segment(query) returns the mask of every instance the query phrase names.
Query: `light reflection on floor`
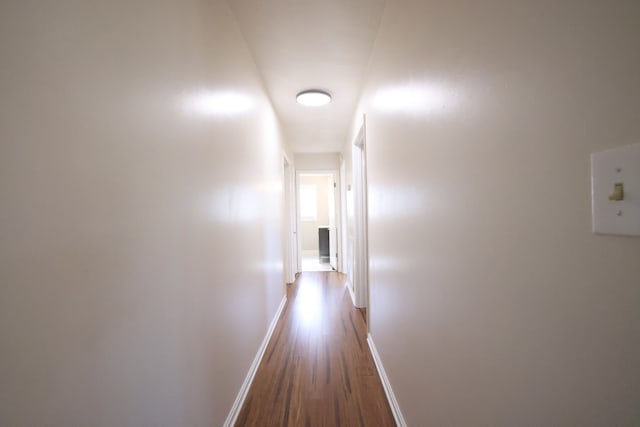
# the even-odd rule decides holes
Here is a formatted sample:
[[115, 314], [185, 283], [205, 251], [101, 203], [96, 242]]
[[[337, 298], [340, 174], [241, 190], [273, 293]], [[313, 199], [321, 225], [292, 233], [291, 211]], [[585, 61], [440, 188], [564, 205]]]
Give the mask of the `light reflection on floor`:
[[301, 326], [308, 330], [315, 329], [321, 326], [322, 308], [323, 300], [322, 289], [316, 282], [310, 281], [305, 281], [303, 277], [299, 284], [299, 288], [296, 297], [295, 310]]

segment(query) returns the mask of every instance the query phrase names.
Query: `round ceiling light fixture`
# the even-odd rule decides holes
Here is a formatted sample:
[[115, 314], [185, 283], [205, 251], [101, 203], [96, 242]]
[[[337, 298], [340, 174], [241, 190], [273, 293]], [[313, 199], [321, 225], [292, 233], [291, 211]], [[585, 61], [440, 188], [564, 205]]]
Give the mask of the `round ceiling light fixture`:
[[296, 98], [297, 102], [303, 105], [308, 106], [322, 106], [328, 104], [331, 100], [331, 96], [328, 92], [320, 90], [314, 89], [303, 91], [297, 94]]

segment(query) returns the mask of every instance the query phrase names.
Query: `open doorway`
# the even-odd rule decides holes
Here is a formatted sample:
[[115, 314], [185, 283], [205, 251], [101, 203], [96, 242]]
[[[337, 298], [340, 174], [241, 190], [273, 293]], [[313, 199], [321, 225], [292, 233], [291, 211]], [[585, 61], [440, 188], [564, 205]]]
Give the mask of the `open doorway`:
[[336, 173], [332, 172], [323, 173], [317, 172], [299, 172], [298, 177], [298, 209], [299, 231], [298, 235], [300, 251], [300, 271], [330, 271], [337, 270], [338, 252], [337, 243], [336, 209]]

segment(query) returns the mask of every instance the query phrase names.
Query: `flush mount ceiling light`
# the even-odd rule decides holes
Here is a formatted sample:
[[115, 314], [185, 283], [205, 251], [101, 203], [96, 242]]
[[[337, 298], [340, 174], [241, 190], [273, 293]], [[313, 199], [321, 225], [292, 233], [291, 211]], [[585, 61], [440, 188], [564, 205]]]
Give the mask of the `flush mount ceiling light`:
[[296, 98], [297, 102], [303, 105], [308, 106], [320, 106], [328, 104], [331, 100], [331, 96], [328, 92], [320, 90], [312, 89], [314, 90], [306, 90], [301, 92], [297, 94]]

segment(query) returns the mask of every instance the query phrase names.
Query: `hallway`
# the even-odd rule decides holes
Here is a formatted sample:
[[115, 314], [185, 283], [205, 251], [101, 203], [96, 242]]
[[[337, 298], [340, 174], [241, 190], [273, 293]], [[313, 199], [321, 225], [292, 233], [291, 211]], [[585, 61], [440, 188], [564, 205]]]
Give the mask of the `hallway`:
[[305, 272], [300, 275], [295, 283], [287, 287], [288, 302], [280, 318], [236, 424], [242, 426], [391, 426], [395, 424], [366, 342], [366, 326], [360, 314], [352, 304], [345, 286], [346, 276], [333, 272]]
[[[635, 156], [622, 156], [601, 169], [597, 160], [630, 148], [640, 152], [640, 1], [308, 0], [0, 0], [0, 427], [197, 427], [341, 425], [394, 425], [403, 427], [640, 426], [640, 220], [640, 163]], [[301, 176], [333, 175], [335, 219], [299, 207]], [[352, 279], [346, 292], [339, 272], [304, 272], [294, 286], [286, 287], [306, 265], [301, 235], [308, 231], [319, 239], [313, 267], [320, 270], [320, 229], [329, 228], [329, 263]], [[368, 331], [351, 304], [350, 295], [367, 310]], [[599, 232], [603, 219], [616, 233]], [[324, 104], [303, 101], [314, 92]], [[317, 184], [316, 197], [332, 186]]]

